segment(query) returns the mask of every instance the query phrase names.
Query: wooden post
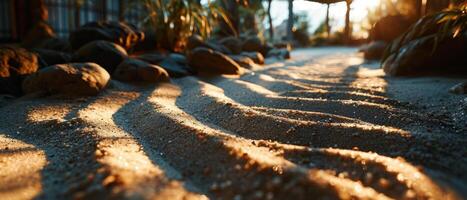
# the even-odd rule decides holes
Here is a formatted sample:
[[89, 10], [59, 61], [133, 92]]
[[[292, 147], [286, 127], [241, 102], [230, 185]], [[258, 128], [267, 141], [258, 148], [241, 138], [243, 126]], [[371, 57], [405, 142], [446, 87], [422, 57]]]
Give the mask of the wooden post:
[[330, 5], [328, 2], [327, 7], [327, 9], [325, 22], [326, 28], [327, 38], [329, 39], [330, 37], [330, 33], [331, 29], [330, 31], [329, 16], [330, 9]]
[[76, 30], [79, 26], [80, 28], [80, 12], [81, 4], [77, 1], [75, 1], [74, 12], [74, 20], [75, 28]]
[[293, 26], [294, 21], [293, 4], [293, 0], [288, 0], [288, 13], [287, 30], [287, 40], [290, 42], [294, 41], [293, 40]]
[[107, 2], [106, 0], [102, 0], [101, 3], [101, 8], [102, 16], [101, 20], [106, 21], [107, 21]]
[[350, 15], [351, 5], [353, 0], [346, 0], [346, 8], [345, 23], [345, 27], [344, 32], [345, 42], [346, 44], [350, 44], [351, 40], [351, 32]]
[[273, 42], [274, 40], [274, 28], [272, 20], [271, 11], [272, 0], [268, 0], [268, 7], [267, 12], [269, 25], [269, 29], [270, 41]]

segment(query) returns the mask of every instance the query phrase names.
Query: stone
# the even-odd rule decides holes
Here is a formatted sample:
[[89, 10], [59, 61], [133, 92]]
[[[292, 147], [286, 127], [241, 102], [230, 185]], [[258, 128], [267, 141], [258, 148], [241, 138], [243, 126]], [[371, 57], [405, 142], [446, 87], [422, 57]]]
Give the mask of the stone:
[[264, 64], [264, 56], [259, 52], [241, 52], [240, 56], [241, 55], [246, 56], [253, 60], [256, 64], [262, 64], [260, 65]]
[[384, 41], [388, 43], [391, 42], [398, 37], [408, 30], [411, 25], [412, 25], [413, 21], [402, 15], [391, 15], [383, 17], [381, 19], [377, 21], [370, 31], [370, 40], [375, 41]]
[[241, 74], [242, 71], [239, 65], [234, 61], [223, 53], [206, 48], [202, 47], [199, 47], [192, 50], [188, 58], [188, 64], [192, 67], [198, 72], [208, 73], [213, 74]]
[[[262, 46], [264, 47], [260, 50], [262, 51], [258, 51], [262, 54], [263, 57], [267, 57], [268, 53], [275, 48], [274, 46], [268, 43], [266, 43]], [[290, 48], [289, 51], [291, 50]]]
[[121, 63], [120, 63], [114, 72], [113, 77], [118, 80], [128, 82], [142, 82], [149, 83], [160, 82], [164, 82], [169, 81], [169, 74], [162, 68], [156, 65], [151, 64], [137, 59], [127, 59]]
[[202, 47], [210, 49], [226, 54], [230, 54], [232, 53], [229, 49], [224, 46], [220, 44], [217, 44], [213, 42], [204, 41], [202, 37], [198, 35], [194, 34], [188, 38], [187, 48], [190, 50], [192, 50], [199, 47]]
[[242, 45], [242, 51], [253, 52], [260, 52], [262, 51], [264, 47], [262, 42], [260, 38], [256, 36], [251, 36], [247, 38], [246, 39]]
[[104, 40], [115, 43], [121, 46], [127, 50], [131, 49], [137, 42], [144, 40], [144, 33], [137, 31], [135, 27], [129, 24], [122, 22], [118, 22], [112, 21], [108, 22], [104, 21], [100, 21], [98, 22], [92, 22], [84, 25], [75, 31], [71, 33], [69, 38], [72, 48], [76, 50], [89, 43], [93, 41], [100, 40]]
[[255, 62], [250, 58], [246, 56], [242, 55], [229, 55], [230, 58], [237, 63], [242, 67], [244, 68], [251, 69], [255, 67], [253, 66], [256, 66]]
[[144, 53], [146, 54], [137, 55], [139, 56], [134, 56], [134, 58], [150, 63], [154, 65], [159, 65], [159, 63], [163, 61], [167, 56], [166, 54], [162, 53]]
[[105, 69], [94, 63], [70, 63], [66, 64], [53, 65], [42, 69], [26, 78], [23, 82], [23, 90], [27, 93], [45, 92], [53, 95], [57, 94], [71, 96], [83, 96], [96, 95], [106, 87], [110, 79], [110, 75]]
[[127, 58], [127, 53], [124, 48], [114, 43], [102, 40], [98, 40], [87, 44], [76, 51], [73, 57], [72, 62], [93, 62], [103, 67], [111, 74], [115, 69], [121, 62]]
[[449, 92], [456, 94], [467, 94], [467, 82], [462, 82], [464, 83], [460, 83], [456, 85], [449, 89]]
[[133, 48], [133, 52], [144, 52], [156, 50], [159, 46], [157, 39], [158, 40], [156, 33], [157, 32], [153, 29], [149, 28], [149, 29], [144, 31], [144, 39], [137, 42], [136, 43]]
[[66, 40], [59, 38], [53, 37], [51, 38], [44, 39], [38, 42], [34, 45], [29, 48], [32, 48], [45, 49], [57, 51], [66, 52], [72, 52], [70, 43]]
[[5, 94], [20, 95], [22, 92], [21, 87], [21, 83], [25, 76], [36, 72], [39, 68], [39, 60], [36, 54], [30, 52], [25, 49], [17, 47], [4, 46], [0, 48], [0, 93]]
[[71, 61], [71, 57], [72, 57], [70, 54], [58, 51], [51, 50], [47, 49], [43, 49], [35, 48], [31, 50], [31, 51], [35, 52], [44, 63], [43, 65], [46, 66], [54, 65], [59, 64], [69, 63]]
[[169, 73], [170, 77], [180, 77], [187, 76], [193, 74], [193, 71], [189, 68], [187, 64], [187, 60], [185, 56], [181, 54], [172, 53], [159, 64], [162, 68], [163, 68]]
[[240, 39], [236, 37], [232, 36], [228, 37], [226, 37], [219, 40], [219, 43], [224, 46], [230, 50], [232, 54], [240, 54], [242, 51], [242, 43]]
[[188, 38], [187, 47], [190, 50], [194, 49], [198, 47], [203, 47], [204, 45], [204, 40], [200, 35], [194, 34]]
[[388, 46], [386, 42], [382, 41], [373, 41], [361, 48], [360, 51], [364, 53], [364, 58], [370, 60], [377, 60], [381, 59], [384, 53], [387, 46]]
[[282, 48], [283, 49], [279, 49], [275, 48], [271, 50], [270, 50], [267, 55], [267, 57], [275, 57], [279, 59], [290, 59], [290, 50]]

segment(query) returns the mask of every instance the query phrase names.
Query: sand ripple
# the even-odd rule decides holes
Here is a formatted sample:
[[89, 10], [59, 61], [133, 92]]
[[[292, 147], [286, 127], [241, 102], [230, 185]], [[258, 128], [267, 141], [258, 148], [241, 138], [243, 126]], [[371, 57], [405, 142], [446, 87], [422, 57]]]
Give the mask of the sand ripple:
[[[259, 70], [250, 72], [241, 77], [187, 77], [156, 86], [133, 86], [116, 82], [104, 93], [96, 97], [73, 100], [50, 98], [17, 100], [0, 109], [4, 118], [0, 120], [0, 199], [123, 198], [162, 199], [405, 199], [461, 199], [466, 196], [467, 143], [462, 134], [454, 133], [454, 128], [441, 119], [428, 117], [421, 111], [391, 98], [386, 91], [387, 82], [378, 69], [363, 65], [360, 57], [346, 49], [333, 54], [308, 51], [296, 52], [293, 60], [270, 64]], [[22, 181], [13, 182], [17, 178]]]

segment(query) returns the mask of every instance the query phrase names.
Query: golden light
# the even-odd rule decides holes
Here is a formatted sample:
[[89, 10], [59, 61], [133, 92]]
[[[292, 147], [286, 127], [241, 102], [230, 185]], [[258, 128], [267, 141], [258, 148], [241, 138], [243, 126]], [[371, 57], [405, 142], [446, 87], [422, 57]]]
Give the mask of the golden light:
[[[365, 23], [367, 23], [367, 18], [370, 11], [373, 11], [379, 7], [381, 3], [381, 0], [354, 0], [354, 1], [351, 6], [351, 20], [354, 25], [353, 28], [353, 33], [354, 37], [360, 38], [364, 38], [368, 36], [368, 32], [362, 28]], [[346, 8], [345, 3], [340, 3], [333, 7], [332, 13], [333, 12], [338, 13], [342, 13], [342, 15], [346, 12]]]

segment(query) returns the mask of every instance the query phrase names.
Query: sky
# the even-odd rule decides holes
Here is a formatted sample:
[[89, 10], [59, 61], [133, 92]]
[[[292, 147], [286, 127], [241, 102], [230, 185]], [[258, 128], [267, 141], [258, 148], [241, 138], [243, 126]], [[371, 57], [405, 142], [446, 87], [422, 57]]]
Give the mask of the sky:
[[[307, 12], [309, 21], [310, 29], [309, 31], [312, 32], [325, 20], [326, 12], [326, 5], [308, 1], [302, 0], [294, 0], [294, 12], [296, 13]], [[368, 9], [371, 9], [375, 7], [379, 4], [380, 0], [355, 0], [351, 5], [351, 21], [358, 23], [364, 21], [368, 12]], [[331, 4], [330, 9], [330, 15], [331, 25], [335, 30], [343, 27], [345, 23], [346, 6], [345, 2], [340, 2], [342, 3]], [[288, 18], [288, 1], [273, 1], [271, 11], [273, 18], [273, 24], [276, 26], [280, 24]], [[355, 31], [358, 32], [358, 27], [354, 27]], [[267, 2], [263, 5], [267, 8]], [[266, 27], [269, 25], [265, 25]]]

